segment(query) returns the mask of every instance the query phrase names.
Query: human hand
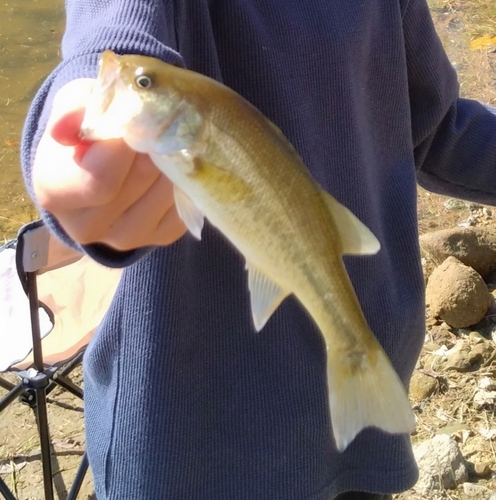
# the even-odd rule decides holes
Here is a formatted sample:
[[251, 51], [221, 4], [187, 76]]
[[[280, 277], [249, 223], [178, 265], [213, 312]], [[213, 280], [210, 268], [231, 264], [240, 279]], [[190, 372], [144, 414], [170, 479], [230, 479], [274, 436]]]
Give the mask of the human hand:
[[119, 251], [123, 251], [151, 245], [168, 245], [180, 238], [187, 230], [179, 217], [175, 208], [172, 182], [158, 170], [147, 154], [137, 153], [129, 148], [122, 139], [91, 142], [82, 141], [78, 133], [84, 114], [85, 106], [94, 83], [94, 79], [78, 79], [64, 85], [55, 96], [52, 114], [37, 150], [32, 171], [34, 193], [40, 206], [51, 213], [58, 221], [70, 237], [80, 244], [103, 243]]

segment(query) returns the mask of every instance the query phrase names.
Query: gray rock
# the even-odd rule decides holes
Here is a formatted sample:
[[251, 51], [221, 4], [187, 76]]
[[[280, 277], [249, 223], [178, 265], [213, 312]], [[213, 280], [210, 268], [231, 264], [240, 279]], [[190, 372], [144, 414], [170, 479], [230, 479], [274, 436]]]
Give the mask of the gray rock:
[[468, 209], [469, 205], [466, 201], [459, 199], [455, 198], [451, 198], [447, 200], [443, 203], [444, 207], [449, 210], [454, 211]]
[[489, 489], [481, 485], [469, 483], [464, 483], [463, 488], [464, 494], [469, 497], [484, 499], [488, 497], [491, 492]]
[[467, 346], [466, 346], [450, 356], [444, 368], [447, 370], [452, 370], [460, 372], [464, 372], [471, 371], [474, 367], [474, 366], [482, 361], [482, 355], [479, 351], [472, 350]]
[[475, 344], [479, 344], [487, 342], [487, 339], [480, 334], [479, 332], [475, 331], [471, 331], [469, 334], [469, 338], [471, 342]]
[[474, 270], [453, 257], [448, 257], [442, 264], [435, 269], [430, 277], [426, 290], [426, 301], [433, 315], [439, 317], [449, 325], [455, 328], [463, 328], [471, 326], [479, 322], [485, 315], [491, 303], [491, 295], [482, 277]]
[[443, 323], [439, 326], [434, 326], [429, 329], [429, 334], [433, 341], [438, 344], [446, 346], [447, 349], [451, 349], [456, 343], [459, 338], [452, 332], [450, 328], [446, 323]]
[[458, 445], [455, 440], [444, 434], [440, 434], [414, 447], [414, 453], [419, 469], [419, 480], [415, 486], [415, 490], [424, 495], [428, 494], [433, 491], [441, 489], [451, 489], [467, 481], [469, 476], [465, 461], [459, 450]]
[[471, 351], [471, 355], [473, 359], [480, 354], [482, 358], [482, 366], [486, 366], [494, 360], [496, 354], [495, 352], [495, 348], [493, 344], [488, 342], [482, 342], [472, 347]]
[[455, 257], [468, 266], [471, 267], [484, 277], [496, 270], [496, 230], [488, 227], [478, 228], [455, 228], [442, 230], [424, 234], [420, 238], [420, 243], [422, 255], [426, 262], [438, 266], [449, 256]]
[[488, 477], [491, 473], [492, 472], [490, 466], [491, 464], [487, 462], [478, 462], [474, 464], [474, 475], [480, 478], [484, 478]]
[[496, 278], [496, 273], [492, 273], [490, 277], [493, 277], [493, 282], [487, 285], [490, 290], [491, 296], [491, 304], [489, 309], [488, 310], [487, 315], [487, 319], [493, 323], [496, 323], [496, 289], [494, 289], [495, 285], [494, 282], [494, 278]]

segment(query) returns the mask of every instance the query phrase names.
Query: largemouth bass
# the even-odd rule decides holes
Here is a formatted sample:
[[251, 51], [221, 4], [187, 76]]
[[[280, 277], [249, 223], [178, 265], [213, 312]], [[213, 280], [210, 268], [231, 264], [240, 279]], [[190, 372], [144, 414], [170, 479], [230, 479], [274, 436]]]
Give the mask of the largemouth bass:
[[342, 261], [343, 254], [370, 255], [379, 251], [380, 243], [361, 221], [320, 187], [312, 177], [297, 152], [278, 128], [242, 97], [225, 86], [203, 75], [173, 66], [153, 58], [132, 55], [118, 56], [109, 50], [102, 54], [99, 73], [81, 128], [81, 137], [91, 140], [122, 138], [133, 150], [149, 154], [153, 162], [173, 183], [177, 211], [191, 233], [199, 240], [205, 216], [246, 258], [252, 314], [256, 330], [261, 330], [282, 301], [293, 293], [318, 326], [326, 343], [328, 396], [334, 437], [337, 448], [342, 452], [364, 427], [374, 426], [390, 433], [409, 433], [414, 429], [415, 421], [404, 387], [383, 349], [369, 328]]

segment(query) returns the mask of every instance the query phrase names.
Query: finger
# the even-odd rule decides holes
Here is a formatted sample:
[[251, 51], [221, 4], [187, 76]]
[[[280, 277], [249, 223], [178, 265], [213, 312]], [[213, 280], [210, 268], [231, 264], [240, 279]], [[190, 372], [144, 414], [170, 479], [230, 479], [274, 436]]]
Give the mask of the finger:
[[129, 208], [110, 230], [104, 242], [119, 250], [126, 250], [149, 245], [167, 245], [177, 240], [186, 232], [186, 227], [177, 214], [173, 196], [173, 186], [169, 179], [161, 174], [145, 195]]
[[[134, 163], [117, 197], [107, 204], [95, 207], [90, 207], [83, 209], [71, 210], [59, 215], [59, 219], [62, 224], [66, 221], [65, 226], [72, 226], [66, 228], [71, 237], [83, 244], [95, 242], [106, 242], [110, 231], [114, 228], [119, 219], [124, 216], [128, 210], [142, 198], [148, 196], [148, 192], [160, 176], [164, 179], [160, 182], [164, 185], [159, 188], [162, 195], [160, 201], [166, 210], [174, 204], [170, 182], [153, 164], [148, 155], [138, 154]], [[141, 231], [147, 231], [147, 220], [137, 222]], [[126, 226], [130, 222], [125, 222]]]
[[84, 109], [90, 97], [91, 92], [97, 79], [87, 78], [79, 78], [69, 82], [60, 88], [54, 97], [49, 124], [50, 125], [55, 122], [64, 115], [72, 111], [79, 109]]
[[91, 144], [90, 141], [82, 140], [80, 136], [80, 128], [84, 117], [86, 105], [89, 99], [96, 80], [87, 78], [80, 78], [72, 81], [63, 86], [57, 93], [54, 98], [51, 115], [48, 123], [47, 128], [52, 138], [57, 142], [63, 145], [76, 147], [75, 156], [77, 164]]
[[[133, 150], [121, 139], [111, 139], [103, 141], [99, 141], [90, 146], [80, 164], [81, 169], [89, 175], [92, 182], [87, 185], [89, 200], [99, 201], [99, 206], [107, 205], [119, 197], [132, 170], [136, 179], [152, 175], [156, 177], [156, 169], [150, 161], [146, 162], [147, 156], [141, 155], [138, 162], [138, 154]], [[138, 170], [134, 167], [138, 164]], [[125, 196], [129, 193], [125, 192]]]
[[162, 196], [161, 200], [165, 201], [167, 207], [171, 206], [174, 202], [170, 182], [153, 163], [148, 155], [138, 153], [135, 157], [133, 164], [117, 196], [109, 203], [105, 207], [104, 211], [110, 220], [114, 220], [121, 216], [144, 196], [148, 196], [149, 191], [157, 180], [160, 178], [163, 185], [160, 189], [162, 190]]
[[159, 246], [166, 246], [172, 244], [184, 235], [188, 230], [178, 213], [175, 203], [170, 210], [166, 212], [155, 229], [154, 236], [155, 234], [152, 244]]
[[41, 206], [56, 215], [61, 210], [67, 211], [82, 208], [103, 206], [109, 203], [117, 197], [133, 164], [136, 154], [121, 140], [116, 139], [92, 144], [78, 166], [74, 159], [74, 148], [62, 146], [53, 140], [49, 135], [45, 134], [39, 146], [33, 167], [33, 183], [36, 195]]

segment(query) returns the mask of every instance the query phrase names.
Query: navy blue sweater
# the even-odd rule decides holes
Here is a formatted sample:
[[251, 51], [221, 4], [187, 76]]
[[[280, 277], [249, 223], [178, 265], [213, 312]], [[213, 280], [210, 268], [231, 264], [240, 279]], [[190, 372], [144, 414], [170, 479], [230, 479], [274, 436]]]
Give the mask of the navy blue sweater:
[[[365, 222], [382, 243], [378, 255], [344, 259], [369, 323], [407, 385], [424, 339], [424, 287], [419, 257], [416, 208], [416, 181], [434, 191], [488, 203], [496, 203], [496, 117], [490, 109], [474, 101], [459, 99], [457, 78], [434, 31], [425, 0], [139, 0], [68, 0], [62, 63], [47, 80], [34, 101], [26, 123], [23, 144], [23, 165], [28, 188], [33, 154], [47, 120], [53, 95], [62, 85], [73, 78], [96, 75], [96, 64], [101, 50], [152, 55], [218, 79], [243, 95], [279, 126], [294, 145], [319, 183]], [[207, 225], [200, 243], [188, 235], [169, 247], [118, 253], [97, 245], [83, 248], [97, 260], [111, 266], [127, 266], [109, 314], [89, 346], [85, 359], [85, 392], [87, 444], [98, 500], [275, 500], [330, 499], [345, 490], [393, 492], [411, 487], [417, 476], [408, 435], [391, 436], [374, 429], [364, 430], [342, 455], [333, 446], [327, 403], [323, 340], [294, 298], [287, 298], [259, 335], [252, 328], [244, 261], [216, 230]], [[60, 237], [68, 239], [53, 217], [43, 215]]]

